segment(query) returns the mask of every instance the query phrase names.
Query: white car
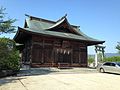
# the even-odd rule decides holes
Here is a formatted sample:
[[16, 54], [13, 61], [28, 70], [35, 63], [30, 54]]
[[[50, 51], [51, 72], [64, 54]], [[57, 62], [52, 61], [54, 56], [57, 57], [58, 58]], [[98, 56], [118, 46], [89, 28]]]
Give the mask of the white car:
[[99, 68], [98, 66], [98, 69], [100, 72], [105, 72], [116, 73], [120, 74], [120, 62], [107, 62], [103, 63]]

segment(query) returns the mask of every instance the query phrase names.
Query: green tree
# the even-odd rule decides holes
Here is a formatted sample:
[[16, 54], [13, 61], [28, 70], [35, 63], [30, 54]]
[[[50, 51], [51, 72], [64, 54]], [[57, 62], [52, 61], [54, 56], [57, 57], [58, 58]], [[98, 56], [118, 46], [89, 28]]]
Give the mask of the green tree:
[[119, 41], [116, 47], [116, 48], [120, 54], [120, 43]]
[[4, 13], [6, 9], [6, 8], [1, 7], [0, 10], [0, 35], [4, 33], [11, 33], [15, 32], [15, 26], [11, 25], [17, 20], [15, 19], [9, 19], [11, 18], [6, 19], [6, 14], [8, 13]]
[[[6, 38], [2, 37], [4, 38], [0, 38], [0, 71], [5, 70], [19, 70], [19, 53], [16, 49], [16, 48], [14, 40], [8, 39], [10, 38]], [[15, 26], [11, 25], [17, 20], [15, 19], [6, 19], [6, 13], [4, 13], [6, 9], [2, 7], [0, 9], [0, 35], [4, 33], [11, 33], [15, 32]]]
[[19, 70], [19, 52], [16, 50], [15, 43], [13, 40], [6, 38], [0, 38], [0, 70]]
[[88, 58], [88, 63], [90, 64], [94, 62], [94, 57], [90, 56]]

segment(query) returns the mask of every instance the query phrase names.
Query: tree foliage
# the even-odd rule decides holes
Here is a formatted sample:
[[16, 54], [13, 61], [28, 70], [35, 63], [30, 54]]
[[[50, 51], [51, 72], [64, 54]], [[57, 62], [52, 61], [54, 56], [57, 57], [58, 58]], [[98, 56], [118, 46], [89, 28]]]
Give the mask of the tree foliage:
[[[120, 56], [114, 56], [110, 57], [104, 57], [102, 61], [100, 61], [100, 63], [107, 62], [120, 62]], [[90, 63], [94, 63], [95, 59], [94, 61], [95, 58], [93, 57], [89, 57], [88, 60], [89, 65]]]
[[120, 56], [115, 56], [111, 57], [105, 57], [103, 61], [101, 62], [120, 62]]
[[0, 70], [19, 70], [19, 52], [16, 50], [15, 43], [13, 40], [6, 38], [0, 38]]
[[90, 56], [88, 58], [88, 62], [89, 64], [94, 62], [94, 57]]
[[120, 43], [119, 41], [116, 47], [116, 48], [120, 54]]
[[11, 25], [17, 20], [15, 19], [9, 19], [11, 18], [6, 19], [6, 14], [8, 13], [5, 13], [6, 8], [1, 7], [0, 10], [0, 35], [4, 33], [11, 33], [15, 32], [15, 26]]
[[[6, 38], [2, 37], [4, 38], [0, 38], [0, 71], [3, 70], [19, 70], [19, 53], [16, 48], [15, 45], [15, 44], [14, 40], [8, 39], [10, 38]], [[11, 25], [16, 21], [16, 19], [12, 19], [8, 18], [8, 20], [5, 15], [8, 13], [5, 13], [6, 8], [1, 7], [0, 10], [0, 35], [4, 33], [11, 33], [15, 32], [15, 26]]]

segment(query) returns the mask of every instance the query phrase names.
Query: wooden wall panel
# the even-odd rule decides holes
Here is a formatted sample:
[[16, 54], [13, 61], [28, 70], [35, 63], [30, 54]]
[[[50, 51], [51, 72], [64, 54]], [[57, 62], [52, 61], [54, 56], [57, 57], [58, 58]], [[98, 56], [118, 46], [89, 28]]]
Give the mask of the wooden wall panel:
[[81, 48], [80, 51], [81, 51], [80, 54], [81, 60], [81, 64], [87, 64], [87, 47], [83, 47], [85, 48]]
[[50, 49], [44, 49], [44, 63], [52, 63], [53, 60], [52, 59], [53, 56], [52, 51], [54, 50]]
[[73, 50], [73, 63], [79, 63], [79, 50]]
[[40, 45], [34, 45], [32, 51], [32, 63], [43, 63], [43, 59], [42, 61], [43, 55], [43, 50]]
[[72, 65], [73, 63], [73, 66], [79, 66], [84, 64], [85, 66], [87, 63], [87, 46], [85, 46], [85, 44], [73, 41], [69, 41], [61, 39], [52, 38], [36, 36], [31, 40], [33, 40], [32, 47], [32, 63], [37, 63], [43, 66], [46, 65], [50, 64], [51, 66], [54, 62], [55, 65], [58, 65], [58, 63], [68, 63]]

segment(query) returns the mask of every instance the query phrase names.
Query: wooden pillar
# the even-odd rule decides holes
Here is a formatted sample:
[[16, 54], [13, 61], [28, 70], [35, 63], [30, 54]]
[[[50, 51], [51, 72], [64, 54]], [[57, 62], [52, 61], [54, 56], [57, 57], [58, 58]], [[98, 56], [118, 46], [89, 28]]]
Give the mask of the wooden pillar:
[[79, 64], [81, 64], [81, 51], [79, 46]]
[[42, 61], [40, 62], [44, 63], [44, 40], [43, 38], [42, 45]]
[[33, 41], [31, 41], [31, 51], [30, 55], [31, 53], [30, 58], [30, 68], [32, 64], [32, 58], [33, 46]]
[[71, 66], [73, 63], [73, 49], [71, 49]]
[[52, 55], [51, 59], [52, 57], [52, 63], [51, 61], [52, 65], [53, 68], [54, 64], [54, 43], [52, 46]]

